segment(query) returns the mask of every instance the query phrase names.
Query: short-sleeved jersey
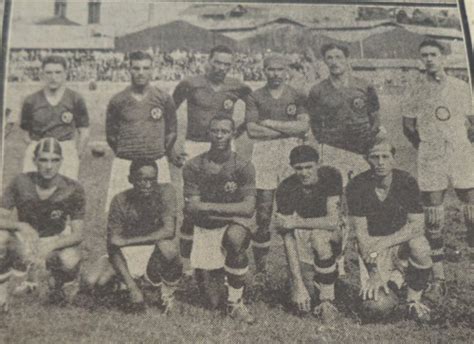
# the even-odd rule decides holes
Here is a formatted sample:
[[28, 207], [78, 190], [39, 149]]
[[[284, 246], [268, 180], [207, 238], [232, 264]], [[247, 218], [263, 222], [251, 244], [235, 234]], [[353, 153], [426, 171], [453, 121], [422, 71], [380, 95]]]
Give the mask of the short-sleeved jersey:
[[244, 100], [250, 94], [251, 90], [248, 86], [237, 79], [226, 77], [218, 92], [214, 90], [206, 76], [202, 75], [188, 78], [180, 82], [175, 89], [173, 94], [173, 98], [177, 107], [178, 107], [187, 99], [187, 132], [186, 139], [199, 142], [209, 142], [207, 131], [209, 122], [215, 115], [233, 116], [235, 102], [240, 99]]
[[125, 237], [135, 237], [150, 234], [161, 228], [164, 224], [163, 219], [176, 216], [176, 195], [174, 187], [170, 184], [159, 184], [151, 195], [146, 201], [132, 189], [127, 190], [115, 195], [111, 203], [109, 212], [107, 228], [109, 233], [112, 232], [119, 233]]
[[309, 187], [303, 185], [296, 175], [292, 175], [281, 182], [276, 191], [276, 197], [277, 211], [284, 215], [291, 215], [295, 213], [304, 218], [312, 218], [323, 217], [327, 215], [327, 198], [334, 196], [341, 196], [343, 191], [342, 181], [342, 177], [339, 171], [334, 168], [326, 166], [321, 166], [318, 171], [318, 181], [313, 185]]
[[89, 116], [85, 102], [82, 96], [78, 93], [68, 88], [66, 88], [62, 97], [58, 104], [53, 106], [48, 101], [43, 90], [38, 91], [26, 97], [22, 105], [20, 126], [23, 130], [28, 131], [29, 135], [32, 140], [39, 140], [45, 137], [53, 137], [60, 141], [73, 140], [77, 128], [89, 127]]
[[[255, 169], [251, 162], [242, 159], [234, 152], [232, 152], [229, 159], [223, 163], [217, 164], [209, 159], [208, 153], [206, 152], [186, 162], [183, 170], [184, 188], [184, 194], [185, 198], [199, 196], [202, 202], [217, 203], [237, 203], [243, 201], [245, 197], [256, 195], [255, 174]], [[195, 221], [196, 225], [206, 228], [217, 228], [228, 224], [223, 221], [210, 220], [206, 217], [201, 217]]]
[[269, 88], [265, 86], [251, 93], [246, 102], [246, 122], [258, 122], [267, 119], [282, 121], [292, 121], [296, 120], [297, 116], [306, 112], [305, 105], [306, 101], [306, 97], [290, 86], [286, 85], [285, 86], [281, 95], [278, 99], [273, 97], [270, 92]]
[[357, 217], [366, 217], [368, 225], [368, 232], [370, 236], [385, 236], [393, 234], [402, 228], [407, 222], [407, 214], [419, 214], [423, 213], [419, 189], [416, 180], [411, 175], [404, 171], [395, 169], [393, 172], [392, 183], [385, 201], [380, 201], [377, 196], [375, 191], [376, 183], [371, 170], [367, 171], [360, 174], [350, 181], [347, 187], [347, 200], [349, 211], [349, 215]]
[[84, 189], [78, 182], [61, 175], [58, 176], [57, 188], [49, 198], [43, 200], [39, 198], [36, 188], [38, 176], [36, 171], [18, 175], [5, 190], [2, 198], [1, 207], [7, 209], [17, 208], [19, 221], [28, 223], [37, 230], [40, 237], [46, 237], [56, 235], [62, 232], [65, 228], [67, 220], [83, 220], [85, 213], [85, 202], [86, 204]]
[[148, 86], [145, 96], [142, 100], [138, 100], [133, 97], [131, 87], [127, 88], [113, 97], [109, 103], [107, 110], [106, 121], [106, 137], [109, 145], [115, 153], [117, 157], [128, 160], [140, 158], [155, 159], [160, 158], [166, 154], [165, 139], [166, 135], [177, 132], [176, 108], [173, 100], [169, 94], [153, 86]]
[[373, 134], [371, 130], [371, 115], [379, 110], [379, 101], [375, 88], [365, 80], [354, 77], [350, 77], [347, 85], [336, 88], [330, 79], [326, 79], [313, 87], [308, 96], [306, 107], [310, 116], [312, 130], [318, 142], [323, 143], [357, 153], [365, 153], [368, 145], [373, 138]]
[[447, 76], [445, 80], [440, 82], [430, 80], [424, 75], [417, 80], [414, 86], [410, 90], [409, 96], [405, 97], [402, 104], [402, 116], [417, 119], [416, 127], [422, 142], [425, 142], [440, 148], [444, 147], [444, 142], [468, 142], [466, 126], [466, 117], [473, 114], [472, 109], [472, 100], [469, 85], [461, 80], [451, 76]]

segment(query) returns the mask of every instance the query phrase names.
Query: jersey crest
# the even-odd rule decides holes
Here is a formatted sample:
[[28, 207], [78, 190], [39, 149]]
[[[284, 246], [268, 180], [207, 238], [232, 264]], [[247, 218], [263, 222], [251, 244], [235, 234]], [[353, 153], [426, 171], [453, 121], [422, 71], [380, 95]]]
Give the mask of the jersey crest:
[[157, 107], [156, 107], [152, 109], [150, 113], [151, 118], [155, 120], [159, 120], [161, 119], [163, 114], [161, 109]]
[[53, 220], [57, 220], [61, 218], [63, 214], [63, 211], [59, 209], [51, 211], [50, 216], [51, 219]]
[[293, 117], [296, 116], [297, 109], [296, 104], [292, 103], [288, 105], [286, 109], [286, 113], [289, 117]]
[[447, 121], [451, 118], [451, 114], [448, 108], [444, 106], [438, 106], [435, 111], [435, 115], [438, 120], [441, 121]]
[[354, 98], [352, 104], [354, 109], [359, 110], [363, 109], [365, 107], [366, 103], [364, 99], [360, 97], [356, 97], [358, 98]]
[[225, 183], [224, 187], [224, 191], [227, 193], [231, 193], [231, 194], [235, 193], [238, 187], [237, 183], [233, 181], [229, 181]]
[[233, 100], [228, 98], [224, 101], [223, 106], [225, 110], [231, 110], [233, 108], [234, 104]]
[[72, 113], [67, 111], [62, 113], [61, 118], [62, 122], [66, 124], [70, 124], [73, 120], [74, 117]]

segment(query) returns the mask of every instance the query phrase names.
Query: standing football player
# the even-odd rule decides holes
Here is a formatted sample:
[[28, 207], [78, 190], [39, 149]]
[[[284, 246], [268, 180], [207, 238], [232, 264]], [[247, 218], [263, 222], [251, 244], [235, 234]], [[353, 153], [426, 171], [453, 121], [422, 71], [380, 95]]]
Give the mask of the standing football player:
[[[386, 130], [380, 125], [379, 102], [375, 88], [367, 81], [352, 75], [349, 59], [349, 50], [347, 46], [333, 43], [322, 45], [321, 54], [329, 70], [329, 77], [313, 87], [308, 96], [307, 107], [310, 116], [312, 132], [317, 142], [321, 158], [321, 162], [337, 168], [342, 174], [344, 187], [350, 178], [362, 172], [369, 168], [363, 156], [371, 142], [375, 139], [377, 134], [383, 134]], [[338, 262], [341, 275], [345, 274], [343, 256]], [[348, 233], [344, 233], [343, 242], [344, 249]]]
[[[232, 50], [226, 46], [219, 45], [214, 47], [209, 54], [209, 59], [205, 74], [191, 77], [183, 80], [178, 84], [173, 93], [173, 99], [178, 109], [185, 100], [187, 104], [187, 127], [184, 153], [173, 152], [172, 159], [174, 165], [181, 167], [186, 157], [190, 159], [209, 150], [210, 146], [209, 139], [207, 132], [210, 119], [217, 115], [221, 115], [233, 118], [235, 104], [239, 99], [243, 101], [252, 90], [246, 85], [237, 79], [226, 77], [232, 67], [234, 58]], [[181, 254], [184, 260], [188, 260], [192, 244], [193, 224], [190, 219], [185, 216], [182, 224], [180, 236]]]
[[283, 179], [291, 174], [291, 167], [288, 162], [288, 157], [291, 150], [302, 142], [309, 128], [309, 118], [304, 107], [306, 97], [284, 82], [287, 77], [289, 61], [284, 57], [279, 55], [270, 55], [265, 58], [263, 63], [264, 71], [267, 81], [266, 85], [255, 91], [246, 100], [246, 123], [248, 136], [255, 140], [252, 157], [252, 162], [256, 170], [257, 206], [257, 232], [253, 238], [252, 245], [256, 267], [255, 283], [262, 284], [266, 281], [266, 259], [269, 252], [271, 235], [270, 226], [272, 215], [275, 189]]
[[447, 75], [444, 69], [445, 59], [445, 47], [435, 40], [424, 40], [419, 47], [421, 59], [427, 71], [416, 84], [407, 100], [406, 106], [403, 110], [403, 126], [405, 135], [418, 151], [417, 167], [419, 184], [422, 192], [422, 199], [425, 211], [425, 220], [428, 238], [432, 249], [433, 269], [433, 280], [428, 295], [433, 301], [442, 298], [447, 294], [443, 264], [444, 254], [444, 245], [443, 234], [445, 215], [443, 202], [449, 183], [453, 186], [457, 196], [463, 204], [463, 211], [467, 233], [467, 241], [470, 248], [474, 247], [474, 151], [469, 137], [474, 131], [474, 117], [471, 104], [472, 100], [468, 83]]
[[184, 211], [194, 224], [194, 238], [190, 255], [191, 267], [195, 269], [197, 280], [211, 307], [216, 308], [220, 305], [225, 274], [228, 294], [227, 305], [227, 312], [230, 317], [247, 323], [253, 323], [254, 319], [242, 301], [249, 260], [247, 253], [252, 233], [255, 229], [255, 204], [256, 200], [255, 179], [255, 171], [251, 162], [241, 159], [231, 148], [232, 139], [235, 134], [234, 119], [221, 115], [210, 120], [208, 132], [212, 147], [208, 151], [186, 162], [183, 170], [185, 207]]
[[[3, 195], [0, 210], [0, 227], [2, 234], [2, 273], [13, 267], [9, 264], [17, 261], [12, 257], [21, 257], [25, 250], [29, 253], [31, 265], [27, 276], [28, 287], [34, 289], [37, 285], [37, 274], [41, 265], [45, 264], [50, 273], [49, 283], [49, 298], [52, 303], [62, 303], [66, 301], [66, 296], [63, 289], [64, 284], [75, 281], [78, 273], [81, 260], [79, 245], [83, 239], [83, 225], [85, 209], [85, 195], [82, 186], [77, 182], [58, 173], [63, 162], [63, 153], [61, 144], [54, 138], [40, 139], [34, 150], [34, 161], [38, 171], [19, 174], [8, 186]], [[18, 215], [18, 221], [12, 218], [14, 208]], [[29, 239], [34, 238], [33, 232], [39, 237], [39, 241]], [[6, 240], [12, 245], [6, 245]]]
[[315, 307], [313, 313], [321, 318], [324, 324], [334, 324], [338, 317], [338, 312], [334, 304], [335, 296], [334, 285], [338, 276], [336, 257], [341, 253], [341, 239], [339, 205], [342, 194], [342, 178], [339, 172], [335, 168], [319, 165], [319, 154], [312, 146], [302, 145], [293, 149], [289, 156], [291, 165], [294, 170], [294, 174], [283, 181], [278, 187], [276, 194], [277, 209], [275, 227], [283, 237], [291, 276], [291, 299], [300, 312], [309, 312], [315, 300], [315, 286], [319, 289], [319, 305]]
[[176, 194], [174, 188], [171, 184], [158, 184], [159, 168], [154, 160], [133, 160], [130, 165], [129, 181], [134, 187], [116, 195], [113, 199], [110, 207], [107, 226], [107, 246], [108, 256], [101, 257], [96, 266], [84, 276], [84, 281], [89, 290], [98, 290], [117, 285], [114, 281], [124, 283], [129, 292], [131, 303], [127, 305], [129, 311], [139, 312], [145, 310], [145, 304], [143, 294], [136, 282], [140, 277], [155, 287], [161, 286], [161, 298], [165, 313], [169, 313], [172, 309], [174, 304], [174, 294], [182, 272], [182, 267], [177, 246], [174, 241], [176, 214]]
[[107, 198], [106, 209], [110, 203], [114, 195], [128, 188], [129, 184], [127, 178], [131, 160], [138, 159], [151, 159], [156, 161], [160, 171], [158, 183], [171, 183], [167, 157], [171, 154], [176, 139], [177, 126], [176, 111], [173, 99], [164, 91], [149, 84], [153, 73], [152, 57], [146, 52], [136, 51], [129, 54], [130, 64], [131, 85], [113, 97], [108, 104], [106, 119], [106, 138], [109, 145], [115, 154], [115, 158], [112, 163], [112, 168]]
[[395, 150], [391, 144], [384, 140], [379, 140], [368, 150], [367, 159], [371, 169], [351, 179], [347, 187], [347, 199], [350, 217], [355, 229], [360, 257], [361, 277], [361, 295], [364, 300], [372, 300], [379, 301], [379, 293], [389, 293], [388, 287], [400, 288], [405, 280], [407, 286], [407, 317], [422, 321], [430, 321], [430, 309], [420, 301], [427, 285], [432, 266], [429, 244], [424, 232], [423, 210], [418, 185], [415, 179], [406, 172], [395, 168]]
[[89, 136], [89, 114], [83, 97], [78, 93], [66, 87], [66, 81], [68, 69], [66, 60], [63, 56], [49, 55], [42, 62], [42, 75], [45, 85], [42, 89], [26, 97], [22, 106], [20, 127], [28, 133], [25, 139], [28, 143], [23, 162], [23, 173], [36, 171], [33, 152], [39, 140], [46, 137], [52, 137], [59, 141], [63, 151], [64, 161], [59, 172], [67, 177], [77, 180], [79, 171], [79, 162], [85, 151]]

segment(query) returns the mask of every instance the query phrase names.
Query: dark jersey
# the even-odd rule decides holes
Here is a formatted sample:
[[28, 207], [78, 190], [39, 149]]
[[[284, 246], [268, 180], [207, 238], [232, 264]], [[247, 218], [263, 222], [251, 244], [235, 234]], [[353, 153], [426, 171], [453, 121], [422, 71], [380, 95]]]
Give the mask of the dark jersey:
[[159, 184], [151, 196], [144, 202], [143, 198], [138, 196], [133, 188], [115, 195], [111, 203], [109, 212], [107, 228], [109, 232], [118, 232], [125, 237], [133, 237], [145, 235], [155, 232], [164, 225], [163, 219], [167, 217], [176, 217], [176, 195], [174, 187], [170, 184]]
[[166, 154], [165, 139], [166, 135], [177, 132], [177, 128], [176, 109], [172, 98], [167, 93], [150, 85], [142, 101], [134, 98], [130, 86], [113, 97], [110, 102], [107, 109], [106, 124], [106, 136], [108, 144], [119, 158], [130, 160], [139, 158], [156, 159], [160, 158]]
[[407, 222], [407, 215], [411, 213], [414, 214], [419, 214], [423, 213], [418, 185], [415, 179], [411, 175], [404, 171], [396, 169], [393, 172], [393, 177], [391, 186], [385, 201], [380, 201], [377, 196], [375, 191], [376, 183], [371, 170], [367, 171], [360, 174], [350, 181], [347, 187], [347, 199], [349, 211], [349, 215], [357, 217], [366, 217], [368, 225], [368, 232], [370, 236], [385, 236], [393, 234], [402, 228]]
[[240, 99], [244, 100], [252, 90], [246, 85], [237, 79], [231, 78], [225, 78], [223, 83], [218, 91], [213, 90], [208, 79], [204, 76], [196, 76], [185, 79], [179, 83], [173, 93], [173, 98], [177, 107], [178, 107], [187, 99], [187, 132], [186, 139], [199, 142], [208, 142], [207, 130], [209, 122], [215, 115], [224, 115], [231, 118], [233, 115], [235, 102]]
[[373, 137], [371, 130], [371, 115], [379, 110], [379, 101], [375, 88], [366, 81], [359, 78], [351, 77], [348, 82], [348, 85], [336, 88], [330, 79], [326, 79], [313, 87], [309, 93], [306, 107], [307, 107], [310, 117], [312, 130], [318, 142], [327, 144], [339, 148], [362, 154], [366, 152], [367, 147]]
[[[256, 196], [255, 175], [255, 170], [251, 162], [241, 159], [235, 152], [231, 152], [230, 159], [221, 164], [217, 164], [208, 159], [208, 153], [202, 154], [192, 159], [186, 163], [183, 170], [184, 188], [184, 194], [185, 198], [195, 196], [199, 196], [202, 202], [217, 203], [237, 203], [243, 201], [246, 196]], [[201, 217], [195, 221], [196, 225], [206, 228], [214, 228], [221, 227], [228, 224], [224, 221], [210, 220], [206, 217]]]
[[17, 208], [19, 221], [28, 223], [37, 230], [40, 237], [46, 237], [56, 235], [62, 232], [65, 228], [67, 220], [83, 220], [85, 212], [85, 195], [84, 190], [78, 182], [61, 175], [59, 177], [56, 190], [49, 198], [42, 200], [39, 197], [36, 189], [37, 181], [37, 172], [30, 172], [25, 174], [21, 174], [16, 177], [6, 189], [2, 197], [1, 207], [7, 209]]
[[296, 175], [292, 175], [281, 182], [277, 189], [276, 194], [277, 211], [284, 215], [291, 215], [295, 213], [304, 218], [312, 218], [323, 217], [327, 215], [327, 198], [334, 196], [341, 196], [343, 191], [342, 181], [342, 177], [340, 173], [337, 169], [331, 167], [321, 166], [318, 171], [318, 182], [310, 187], [304, 187]]
[[54, 106], [49, 103], [43, 90], [38, 91], [28, 96], [23, 103], [21, 114], [21, 121], [20, 126], [23, 130], [28, 131], [29, 135], [32, 140], [39, 140], [45, 137], [53, 137], [60, 141], [69, 140], [73, 139], [77, 128], [89, 127], [89, 116], [85, 102], [82, 96], [78, 93], [68, 88], [66, 88], [62, 97], [58, 104]]
[[277, 99], [272, 96], [267, 86], [265, 86], [251, 93], [246, 102], [246, 122], [257, 122], [267, 119], [282, 121], [291, 121], [296, 120], [296, 117], [301, 114], [306, 113], [305, 105], [306, 99], [304, 95], [300, 93], [290, 86], [285, 86], [281, 96]]

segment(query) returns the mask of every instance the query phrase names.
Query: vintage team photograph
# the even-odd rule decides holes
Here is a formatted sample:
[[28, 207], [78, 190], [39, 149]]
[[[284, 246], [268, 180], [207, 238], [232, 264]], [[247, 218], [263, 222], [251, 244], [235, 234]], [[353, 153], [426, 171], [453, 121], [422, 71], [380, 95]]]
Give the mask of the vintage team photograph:
[[423, 4], [353, 2], [332, 4], [233, 2], [179, 2], [100, 0], [15, 0], [10, 6], [4, 95], [2, 188], [0, 200], [0, 343], [473, 343], [474, 334], [474, 110], [466, 42], [461, 13], [456, 1], [434, 1]]

